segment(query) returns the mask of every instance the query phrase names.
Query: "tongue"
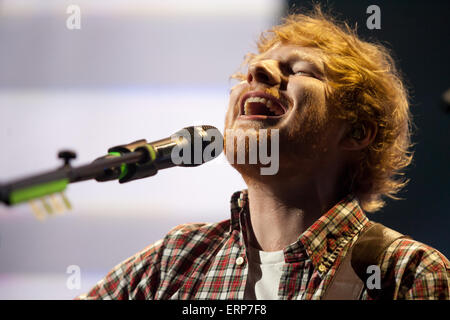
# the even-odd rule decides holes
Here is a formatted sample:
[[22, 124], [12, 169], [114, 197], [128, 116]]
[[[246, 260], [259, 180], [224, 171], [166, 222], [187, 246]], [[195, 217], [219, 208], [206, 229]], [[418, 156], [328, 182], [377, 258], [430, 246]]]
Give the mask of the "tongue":
[[275, 114], [267, 108], [265, 104], [263, 103], [255, 102], [251, 102], [247, 104], [246, 113], [246, 115], [259, 115], [274, 116]]

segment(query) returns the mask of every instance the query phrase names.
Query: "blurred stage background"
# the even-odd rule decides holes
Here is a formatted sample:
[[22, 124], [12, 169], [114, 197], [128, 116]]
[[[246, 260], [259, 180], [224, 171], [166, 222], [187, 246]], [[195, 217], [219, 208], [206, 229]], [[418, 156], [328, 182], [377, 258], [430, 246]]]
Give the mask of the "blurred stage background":
[[[144, 138], [151, 141], [168, 136], [183, 127], [196, 124], [211, 124], [222, 130], [230, 87], [236, 83], [228, 77], [239, 68], [245, 53], [256, 50], [255, 41], [261, 32], [279, 22], [286, 9], [303, 1], [251, 0], [140, 1], [84, 0], [0, 0], [0, 145], [3, 151], [0, 160], [0, 182], [60, 166], [56, 153], [63, 148], [73, 149], [79, 154], [73, 165], [85, 164], [106, 153], [109, 147]], [[74, 206], [73, 210], [42, 222], [35, 220], [27, 204], [11, 208], [0, 205], [0, 299], [70, 299], [89, 289], [115, 265], [160, 238], [176, 225], [189, 222], [218, 221], [229, 218], [229, 198], [233, 192], [245, 187], [241, 177], [221, 158], [194, 169], [178, 168], [162, 171], [153, 177], [120, 185], [115, 182], [99, 183], [91, 181], [70, 185], [66, 193]], [[449, 115], [441, 103], [441, 94], [450, 87], [449, 75], [450, 37], [447, 16], [449, 5], [447, 1], [378, 1], [382, 15], [381, 30], [367, 30], [366, 25], [368, 1], [329, 1], [344, 20], [358, 24], [360, 33], [366, 38], [389, 42], [412, 89], [412, 108], [416, 125], [416, 158], [408, 174], [412, 181], [402, 195], [406, 200], [389, 203], [385, 210], [370, 217], [435, 247], [446, 255], [450, 256], [449, 217]], [[66, 29], [67, 8], [72, 3], [81, 8], [81, 30]], [[81, 288], [73, 291], [65, 285], [69, 275], [65, 271], [72, 264], [81, 268]]]

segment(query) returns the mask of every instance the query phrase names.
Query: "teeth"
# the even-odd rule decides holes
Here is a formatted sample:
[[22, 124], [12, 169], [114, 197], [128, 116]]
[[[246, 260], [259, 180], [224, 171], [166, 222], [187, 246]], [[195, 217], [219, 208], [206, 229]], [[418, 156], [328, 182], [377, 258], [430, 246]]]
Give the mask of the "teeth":
[[266, 104], [267, 102], [268, 101], [264, 98], [260, 97], [251, 97], [247, 99], [246, 102], [256, 102]]
[[283, 114], [279, 107], [274, 106], [273, 102], [271, 100], [263, 98], [264, 97], [249, 97], [251, 98], [247, 98], [244, 104], [244, 113], [245, 115], [249, 113], [248, 108], [248, 103], [262, 103], [266, 105], [266, 107], [276, 115], [280, 115]]

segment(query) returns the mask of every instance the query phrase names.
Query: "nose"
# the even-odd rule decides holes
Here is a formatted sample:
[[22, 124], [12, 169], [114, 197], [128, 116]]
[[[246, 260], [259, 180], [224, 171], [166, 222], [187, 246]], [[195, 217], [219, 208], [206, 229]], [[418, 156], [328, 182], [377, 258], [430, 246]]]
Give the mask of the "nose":
[[262, 61], [255, 62], [250, 65], [248, 69], [247, 82], [250, 84], [255, 81], [269, 86], [279, 85], [281, 81], [280, 69], [279, 71], [278, 62], [274, 60], [264, 60]]

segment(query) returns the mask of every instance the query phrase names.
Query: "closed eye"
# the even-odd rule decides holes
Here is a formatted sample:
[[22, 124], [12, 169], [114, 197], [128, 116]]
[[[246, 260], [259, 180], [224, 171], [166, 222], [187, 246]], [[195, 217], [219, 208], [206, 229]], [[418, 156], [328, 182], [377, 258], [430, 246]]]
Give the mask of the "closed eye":
[[296, 75], [312, 75], [311, 73], [304, 71], [297, 71], [293, 73]]
[[316, 79], [321, 80], [323, 79], [322, 74], [318, 69], [316, 65], [310, 62], [302, 60], [298, 60], [290, 64], [289, 68], [290, 70], [290, 74], [298, 76], [304, 76], [311, 77]]
[[302, 76], [307, 76], [316, 78], [315, 74], [311, 72], [305, 71], [295, 71], [291, 72], [295, 75]]

